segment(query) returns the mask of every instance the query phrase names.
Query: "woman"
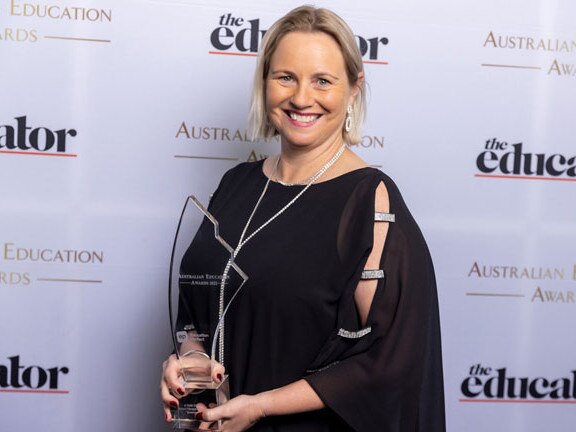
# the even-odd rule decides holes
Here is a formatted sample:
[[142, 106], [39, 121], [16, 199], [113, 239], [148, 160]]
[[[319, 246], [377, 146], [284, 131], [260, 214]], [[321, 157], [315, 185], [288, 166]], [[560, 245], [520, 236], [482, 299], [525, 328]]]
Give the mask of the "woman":
[[[223, 431], [290, 431], [444, 431], [444, 411], [438, 310], [433, 269], [426, 244], [393, 182], [384, 174], [368, 165], [345, 146], [360, 142], [360, 129], [365, 107], [365, 87], [362, 61], [351, 30], [338, 16], [327, 10], [304, 6], [290, 12], [269, 28], [261, 48], [255, 77], [250, 124], [255, 137], [269, 138], [279, 133], [281, 140], [280, 155], [261, 162], [241, 164], [225, 174], [210, 203], [210, 211], [220, 221], [220, 232], [235, 249], [235, 261], [250, 278], [226, 316], [226, 373], [230, 374], [232, 399], [221, 406], [205, 410], [198, 416], [207, 421], [223, 420]], [[171, 419], [168, 407], [178, 405], [178, 392], [182, 393], [176, 358], [172, 355], [165, 363], [161, 389], [167, 420]], [[222, 366], [214, 371], [215, 379], [221, 379]]]

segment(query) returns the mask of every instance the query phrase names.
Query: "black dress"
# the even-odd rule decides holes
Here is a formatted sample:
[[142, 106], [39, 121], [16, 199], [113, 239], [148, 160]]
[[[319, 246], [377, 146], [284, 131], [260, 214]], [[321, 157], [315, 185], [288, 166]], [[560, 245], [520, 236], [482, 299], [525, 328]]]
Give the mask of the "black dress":
[[[291, 206], [244, 245], [235, 260], [249, 278], [226, 314], [224, 364], [229, 375], [232, 395], [257, 393], [286, 385], [304, 377], [328, 407], [320, 411], [264, 418], [250, 431], [304, 431], [436, 432], [445, 431], [441, 350], [436, 287], [432, 262], [423, 237], [392, 180], [374, 168], [363, 168], [312, 186]], [[209, 209], [219, 222], [221, 236], [234, 248], [266, 182], [261, 162], [242, 163], [226, 173], [211, 200]], [[385, 277], [379, 280], [365, 330], [361, 328], [353, 296], [373, 243], [374, 218], [375, 189], [382, 182], [386, 185], [395, 222], [390, 222], [381, 262]], [[258, 228], [302, 190], [303, 186], [286, 186], [271, 181], [246, 235]], [[213, 226], [204, 222], [182, 261], [181, 274], [191, 274], [210, 267], [211, 250], [202, 240], [213, 236]], [[178, 322], [183, 325], [194, 320], [192, 315], [212, 301], [190, 293], [182, 293], [186, 307], [180, 306]], [[207, 272], [222, 273], [222, 268], [214, 268]]]

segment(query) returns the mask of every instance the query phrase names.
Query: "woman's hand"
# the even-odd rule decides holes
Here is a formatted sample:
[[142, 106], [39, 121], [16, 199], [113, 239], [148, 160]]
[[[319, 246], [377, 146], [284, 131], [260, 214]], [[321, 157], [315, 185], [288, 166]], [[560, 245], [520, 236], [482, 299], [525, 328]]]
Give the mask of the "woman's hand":
[[217, 407], [200, 411], [197, 416], [199, 420], [203, 420], [207, 425], [222, 419], [222, 426], [221, 430], [224, 432], [242, 432], [254, 425], [261, 419], [265, 417], [265, 413], [262, 402], [263, 394], [259, 394], [253, 396], [245, 395], [241, 395], [232, 399], [226, 403]]
[[160, 385], [160, 393], [163, 404], [166, 421], [170, 422], [172, 419], [170, 408], [177, 408], [179, 404], [179, 399], [187, 394], [185, 387], [184, 373], [193, 373], [209, 375], [211, 369], [212, 380], [216, 382], [221, 382], [225, 370], [223, 366], [215, 361], [213, 364], [209, 357], [205, 355], [191, 356], [181, 356], [179, 360], [176, 355], [172, 354], [167, 360], [163, 362], [163, 370]]

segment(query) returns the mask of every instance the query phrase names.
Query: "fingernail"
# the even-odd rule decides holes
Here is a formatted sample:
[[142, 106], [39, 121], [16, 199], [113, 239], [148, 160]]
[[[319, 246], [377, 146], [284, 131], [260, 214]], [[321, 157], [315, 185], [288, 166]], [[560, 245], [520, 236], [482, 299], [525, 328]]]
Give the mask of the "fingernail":
[[178, 406], [177, 402], [173, 401], [170, 401], [169, 405], [174, 408], [177, 408]]
[[169, 419], [168, 414], [165, 414], [165, 421], [168, 422], [169, 422]]
[[223, 377], [223, 375], [219, 373], [217, 375], [217, 379], [220, 381], [222, 381]]
[[178, 388], [177, 391], [180, 395], [184, 395], [185, 393], [184, 389], [182, 388]]
[[195, 418], [196, 420], [200, 420], [201, 422], [203, 419], [203, 414], [202, 412], [198, 412], [197, 414], [196, 412]]

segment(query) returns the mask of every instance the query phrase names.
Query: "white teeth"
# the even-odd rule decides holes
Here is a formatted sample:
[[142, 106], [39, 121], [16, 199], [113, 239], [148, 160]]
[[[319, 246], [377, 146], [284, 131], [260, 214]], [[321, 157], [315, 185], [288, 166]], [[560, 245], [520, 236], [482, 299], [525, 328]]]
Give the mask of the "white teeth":
[[291, 118], [292, 119], [299, 122], [307, 123], [311, 122], [315, 120], [320, 116], [318, 115], [301, 115], [291, 112], [289, 114]]

